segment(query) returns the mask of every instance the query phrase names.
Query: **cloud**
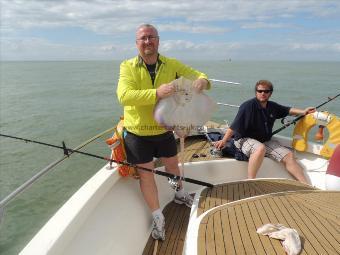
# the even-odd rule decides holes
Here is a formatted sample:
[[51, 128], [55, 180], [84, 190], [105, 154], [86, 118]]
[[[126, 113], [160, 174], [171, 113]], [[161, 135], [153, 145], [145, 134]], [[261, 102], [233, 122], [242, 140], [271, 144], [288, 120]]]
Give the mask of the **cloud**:
[[288, 28], [292, 25], [280, 23], [271, 23], [259, 22], [255, 22], [253, 23], [248, 23], [241, 25], [241, 28], [244, 29], [255, 29], [270, 28], [268, 29], [275, 28]]
[[340, 43], [336, 43], [332, 45], [332, 47], [334, 50], [335, 51], [339, 52], [340, 54]]
[[2, 38], [1, 51], [1, 57], [5, 60], [100, 60], [119, 59], [123, 59], [127, 56], [132, 56], [137, 53], [134, 44], [128, 45], [114, 45], [110, 44], [98, 45], [89, 45], [75, 46], [59, 43], [54, 43], [44, 39], [32, 37], [28, 38], [9, 38]]
[[230, 28], [218, 27], [210, 26], [206, 25], [202, 25], [191, 23], [174, 23], [173, 22], [166, 24], [162, 24], [156, 27], [161, 31], [170, 31], [175, 32], [173, 31], [180, 32], [195, 33], [199, 34], [203, 33], [204, 34], [217, 34], [226, 33], [232, 30]]
[[296, 50], [310, 51], [310, 52], [314, 51], [318, 51], [322, 50], [329, 51], [340, 52], [340, 44], [338, 43], [331, 44], [321, 43], [303, 43], [305, 44], [299, 43], [293, 43], [287, 45], [289, 49]]
[[[323, 1], [315, 0], [301, 1], [295, 0], [279, 1], [269, 0], [265, 1], [255, 0], [243, 1], [221, 0], [212, 1], [194, 0], [190, 1], [132, 0], [119, 1], [115, 0], [95, 0], [91, 1], [71, 0], [2, 0], [1, 25], [1, 50], [3, 59], [17, 59], [42, 58], [89, 59], [126, 58], [135, 55], [134, 35], [136, 27], [143, 23], [151, 23], [156, 25], [161, 35], [161, 50], [166, 53], [184, 58], [192, 58], [203, 57], [218, 58], [233, 57], [246, 58], [271, 57], [278, 58], [281, 52], [284, 59], [288, 56], [299, 57], [299, 53], [311, 52], [311, 57], [319, 58], [321, 52], [331, 59], [340, 59], [339, 52], [340, 29], [338, 24], [340, 9], [340, 1]], [[65, 35], [64, 30], [71, 28], [76, 32]], [[83, 35], [80, 39], [76, 29], [82, 30]], [[326, 25], [321, 25], [324, 20]]]
[[[280, 2], [274, 1], [221, 1], [223, 0], [211, 1], [195, 0], [188, 2], [179, 2], [174, 0], [164, 1], [135, 1], [131, 0], [119, 1], [100, 0], [92, 1], [63, 0], [57, 1], [7, 0], [3, 0], [2, 7], [3, 10], [1, 20], [7, 29], [22, 29], [36, 27], [45, 27], [70, 26], [81, 27], [102, 34], [109, 34], [115, 32], [125, 32], [133, 30], [139, 24], [146, 22], [159, 21], [163, 28], [173, 30], [172, 26], [167, 25], [167, 22], [161, 23], [170, 18], [182, 20], [182, 25], [176, 26], [183, 29], [194, 28], [198, 32], [210, 31], [208, 25], [194, 26], [197, 22], [205, 24], [214, 21], [224, 21], [233, 20], [246, 21], [253, 20], [260, 21], [269, 20], [275, 17], [291, 17], [299, 12], [303, 12], [315, 17], [336, 16], [340, 11], [340, 3], [336, 1], [320, 1], [316, 0], [302, 1], [297, 1], [293, 0]], [[223, 28], [218, 28], [215, 23], [216, 31], [223, 31]]]

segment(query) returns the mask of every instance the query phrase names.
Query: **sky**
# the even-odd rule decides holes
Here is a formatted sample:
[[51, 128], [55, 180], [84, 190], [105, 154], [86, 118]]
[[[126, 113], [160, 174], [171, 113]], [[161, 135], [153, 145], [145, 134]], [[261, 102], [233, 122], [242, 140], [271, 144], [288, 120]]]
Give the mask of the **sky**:
[[185, 60], [279, 60], [302, 61], [340, 61], [340, 1], [314, 0], [197, 0], [180, 1], [166, 0], [95, 0], [91, 1], [69, 0], [0, 0], [1, 5], [0, 56], [2, 60], [120, 60], [130, 58], [137, 54], [135, 43], [135, 31], [140, 24], [149, 23], [157, 27], [160, 37], [160, 54]]

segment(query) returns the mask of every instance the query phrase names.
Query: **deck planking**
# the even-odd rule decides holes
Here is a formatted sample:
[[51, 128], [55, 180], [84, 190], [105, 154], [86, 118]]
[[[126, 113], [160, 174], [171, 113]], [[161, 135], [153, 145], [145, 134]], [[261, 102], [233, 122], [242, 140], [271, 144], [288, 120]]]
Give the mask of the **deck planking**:
[[[290, 215], [289, 205], [287, 201], [283, 201], [287, 207], [283, 208], [283, 213], [275, 207], [277, 201], [268, 200], [270, 201], [257, 201], [227, 210], [221, 210], [208, 219], [206, 223], [205, 229], [209, 235], [199, 234], [199, 243], [207, 243], [209, 248], [199, 254], [285, 254], [280, 243], [276, 240], [271, 239], [258, 235], [254, 230], [264, 222], [270, 222], [276, 219], [276, 214], [285, 219], [282, 224], [295, 220]], [[307, 190], [317, 190], [313, 187], [293, 180], [277, 179], [256, 179], [254, 180], [241, 181], [218, 185], [211, 189], [207, 188], [201, 192], [197, 213], [199, 215], [213, 208], [246, 198], [280, 192]], [[157, 252], [154, 251], [155, 241], [150, 235], [142, 255], [156, 254], [182, 254], [189, 219], [190, 209], [185, 206], [170, 202], [163, 210], [166, 220], [166, 241], [158, 241]], [[187, 162], [193, 162], [211, 160], [220, 160], [209, 153], [212, 147], [205, 137], [200, 136], [190, 137], [185, 139], [185, 151], [181, 153], [178, 147], [180, 161]], [[330, 232], [334, 238], [327, 238], [336, 248], [337, 246], [335, 237], [340, 234], [333, 223], [337, 221], [336, 214], [339, 210], [334, 207], [335, 200], [327, 197], [327, 201], [331, 204], [329, 212], [329, 217], [326, 219], [314, 216], [310, 216], [319, 226], [325, 226], [320, 230], [326, 237]], [[310, 202], [315, 198], [303, 196], [300, 201], [302, 204], [307, 198], [311, 205], [319, 206], [323, 205], [323, 199]], [[308, 242], [304, 248], [312, 253], [317, 250], [311, 246]], [[160, 162], [156, 162], [157, 166], [161, 166]], [[305, 207], [303, 213], [308, 213]], [[193, 157], [194, 153], [200, 157]], [[245, 231], [240, 231], [240, 227]], [[272, 207], [274, 209], [266, 209]]]
[[288, 191], [305, 190], [315, 190], [315, 188], [309, 185], [303, 184], [299, 182], [293, 180], [279, 179], [256, 179], [250, 180], [231, 182], [226, 184], [216, 185], [212, 188], [205, 188], [201, 193], [199, 200], [199, 204], [197, 212], [198, 216], [210, 209], [217, 206], [242, 199], [265, 194], [271, 193]]
[[[275, 254], [275, 248], [278, 249], [282, 246], [273, 240], [261, 240], [259, 236], [255, 233], [250, 232], [246, 235], [241, 235], [238, 229], [238, 223], [243, 229], [254, 228], [262, 222], [271, 220], [273, 213], [263, 216], [253, 215], [253, 211], [264, 211], [268, 204], [256, 203], [244, 208], [236, 208], [229, 214], [223, 211], [215, 214], [209, 220], [206, 226], [206, 230], [215, 235], [199, 236], [201, 242], [207, 242], [210, 246], [205, 254], [225, 254], [226, 247], [230, 247], [236, 242], [240, 248], [229, 254], [238, 254], [253, 250], [255, 244], [259, 251], [263, 251], [263, 254]], [[198, 212], [198, 216], [208, 210], [224, 204], [253, 196], [257, 196], [275, 192], [306, 190], [317, 190], [313, 187], [293, 180], [279, 179], [254, 179], [256, 180], [239, 181], [225, 184], [217, 185], [211, 189], [207, 188], [202, 191], [199, 199]], [[163, 210], [166, 220], [166, 240], [158, 242], [157, 254], [182, 254], [185, 236], [189, 219], [190, 209], [185, 206], [171, 202]], [[142, 255], [154, 254], [155, 240], [150, 236]], [[242, 220], [243, 214], [248, 216], [246, 221]], [[230, 226], [225, 229], [221, 226]], [[227, 238], [233, 235], [233, 239]], [[250, 218], [254, 219], [252, 222]], [[231, 224], [236, 222], [237, 224]]]
[[[158, 242], [156, 254], [182, 254], [184, 244], [185, 236], [187, 230], [190, 212], [190, 208], [182, 205], [179, 205], [173, 202], [171, 202], [162, 210], [166, 220], [165, 230], [166, 240]], [[223, 159], [221, 158], [217, 158], [210, 153], [211, 145], [204, 136], [195, 136], [189, 137], [185, 139], [185, 149], [182, 153], [178, 145], [178, 156], [180, 161], [187, 162], [193, 162]], [[148, 255], [154, 254], [155, 240], [150, 236], [143, 251], [143, 255]], [[161, 166], [161, 163], [158, 159], [156, 162], [156, 166]], [[195, 153], [200, 157], [192, 157]]]
[[165, 231], [166, 241], [158, 241], [157, 251], [158, 252], [154, 253], [155, 241], [151, 236], [151, 234], [143, 251], [143, 255], [160, 254], [182, 254], [184, 243], [186, 233], [189, 219], [190, 209], [184, 205], [180, 205], [173, 202], [171, 202], [164, 208], [163, 213], [166, 219], [165, 224]]
[[[267, 223], [279, 223], [297, 230], [300, 236], [302, 244], [302, 250], [300, 254], [340, 254], [340, 203], [340, 192], [304, 190], [304, 191], [285, 192], [255, 197], [224, 205], [207, 212], [201, 222], [199, 230], [198, 254], [286, 254], [283, 248], [280, 241], [255, 233], [257, 228]], [[213, 231], [210, 225], [214, 223], [214, 228], [219, 228], [223, 231]], [[215, 215], [223, 215], [222, 221]], [[226, 242], [220, 243], [222, 239]], [[225, 249], [217, 248], [219, 246]]]

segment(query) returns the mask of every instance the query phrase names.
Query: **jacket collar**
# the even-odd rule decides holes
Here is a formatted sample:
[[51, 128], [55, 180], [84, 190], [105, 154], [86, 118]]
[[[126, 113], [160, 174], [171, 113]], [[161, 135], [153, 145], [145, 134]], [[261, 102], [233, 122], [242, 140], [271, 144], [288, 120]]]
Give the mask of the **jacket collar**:
[[[166, 62], [165, 59], [165, 57], [159, 54], [158, 53], [157, 64], [158, 68], [161, 64]], [[141, 56], [139, 54], [136, 59], [136, 63], [135, 61], [136, 66], [139, 66], [140, 67], [144, 65], [144, 62]]]

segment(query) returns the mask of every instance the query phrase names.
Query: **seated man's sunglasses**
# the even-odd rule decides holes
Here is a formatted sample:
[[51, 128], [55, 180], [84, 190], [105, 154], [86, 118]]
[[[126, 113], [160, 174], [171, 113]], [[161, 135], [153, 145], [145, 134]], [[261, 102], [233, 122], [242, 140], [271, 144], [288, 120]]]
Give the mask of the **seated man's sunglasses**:
[[259, 93], [263, 93], [267, 94], [273, 91], [271, 90], [257, 90], [255, 91]]

